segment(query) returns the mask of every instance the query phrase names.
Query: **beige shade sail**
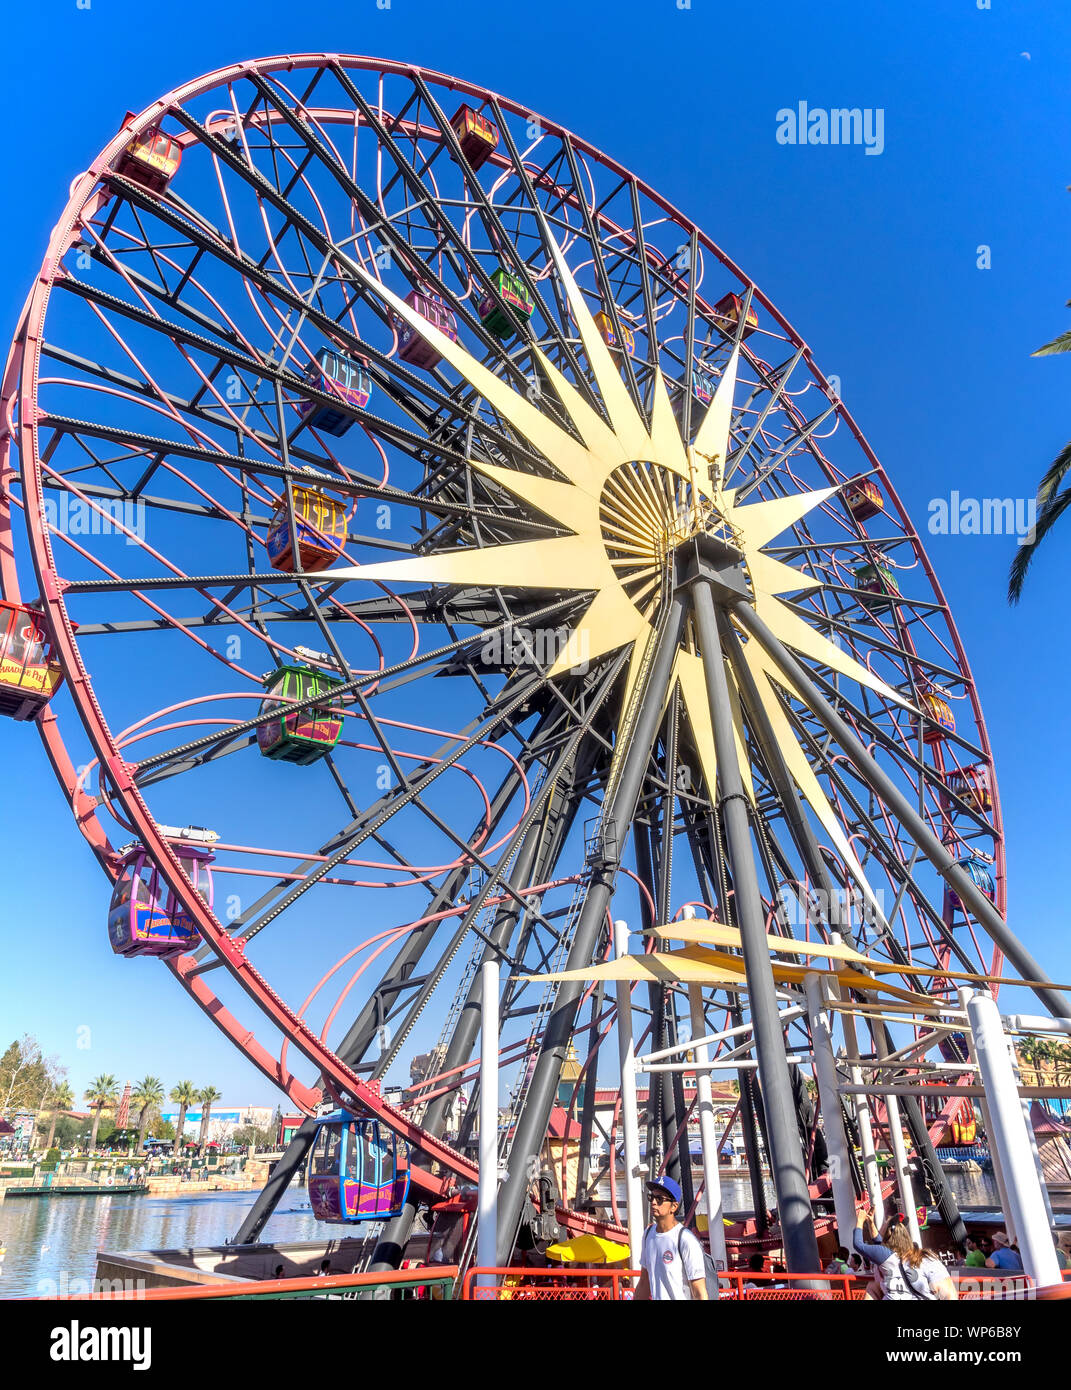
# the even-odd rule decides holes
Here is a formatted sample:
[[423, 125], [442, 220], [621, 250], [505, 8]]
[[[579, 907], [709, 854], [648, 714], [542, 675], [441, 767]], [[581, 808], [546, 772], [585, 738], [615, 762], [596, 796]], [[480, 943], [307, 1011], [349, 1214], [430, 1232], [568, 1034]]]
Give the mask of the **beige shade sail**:
[[[673, 982], [710, 985], [732, 989], [747, 989], [743, 958], [693, 945], [679, 951], [638, 956], [628, 956], [602, 964], [579, 969], [526, 977], [533, 980], [601, 980]], [[792, 966], [773, 961], [771, 966], [775, 983], [801, 985], [807, 974], [816, 973], [832, 976], [848, 989], [888, 994], [912, 1004], [925, 1005], [929, 1002], [926, 997], [883, 982], [867, 974], [846, 967], [834, 970], [822, 970], [814, 965]]]
[[[653, 934], [664, 940], [679, 940], [694, 944], [706, 944], [740, 949], [742, 945], [739, 929], [715, 923], [688, 919], [683, 921], [653, 928]], [[858, 963], [877, 969], [879, 964], [851, 947], [841, 944], [836, 945], [817, 941], [806, 942], [769, 934], [766, 938], [770, 951], [801, 956], [817, 956]]]

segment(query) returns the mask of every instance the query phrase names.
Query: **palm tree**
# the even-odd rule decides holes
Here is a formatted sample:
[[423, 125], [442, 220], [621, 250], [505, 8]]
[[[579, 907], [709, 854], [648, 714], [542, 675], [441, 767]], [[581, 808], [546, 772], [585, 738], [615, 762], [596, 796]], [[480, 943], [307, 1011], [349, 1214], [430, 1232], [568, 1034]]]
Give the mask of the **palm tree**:
[[69, 1083], [63, 1082], [53, 1088], [47, 1099], [47, 1103], [51, 1112], [50, 1125], [46, 1142], [46, 1151], [52, 1148], [58, 1116], [60, 1112], [70, 1109], [74, 1101], [74, 1093]]
[[199, 1150], [203, 1151], [205, 1146], [211, 1107], [215, 1100], [222, 1099], [222, 1093], [217, 1091], [214, 1087], [208, 1086], [197, 1092], [195, 1097], [202, 1107], [202, 1111], [198, 1143]]
[[131, 1099], [139, 1108], [136, 1156], [141, 1157], [146, 1131], [154, 1110], [162, 1103], [165, 1094], [162, 1081], [156, 1076], [146, 1076], [137, 1085], [131, 1093]]
[[197, 1099], [197, 1094], [192, 1082], [187, 1079], [176, 1084], [170, 1092], [170, 1100], [179, 1105], [179, 1110], [172, 1152], [173, 1157], [181, 1154], [183, 1135], [185, 1126], [187, 1109]]
[[[1015, 605], [1019, 601], [1028, 568], [1041, 542], [1071, 504], [1071, 488], [1059, 491], [1061, 484], [1071, 468], [1071, 440], [1062, 448], [1042, 478], [1037, 491], [1037, 515], [1032, 538], [1027, 543], [1019, 546], [1009, 571], [1008, 602]], [[1060, 354], [1071, 351], [1071, 331], [1062, 334], [1033, 353], [1037, 357]]]
[[1040, 1040], [1035, 1035], [1027, 1035], [1022, 1038], [1018, 1045], [1018, 1054], [1022, 1063], [1034, 1070], [1035, 1074], [1035, 1080], [1026, 1084], [1037, 1084], [1036, 1071], [1039, 1055], [1037, 1046]]
[[102, 1074], [93, 1080], [85, 1092], [85, 1098], [90, 1104], [90, 1108], [95, 1111], [89, 1146], [90, 1152], [95, 1151], [97, 1134], [103, 1109], [116, 1104], [118, 1083], [115, 1077], [109, 1074]]

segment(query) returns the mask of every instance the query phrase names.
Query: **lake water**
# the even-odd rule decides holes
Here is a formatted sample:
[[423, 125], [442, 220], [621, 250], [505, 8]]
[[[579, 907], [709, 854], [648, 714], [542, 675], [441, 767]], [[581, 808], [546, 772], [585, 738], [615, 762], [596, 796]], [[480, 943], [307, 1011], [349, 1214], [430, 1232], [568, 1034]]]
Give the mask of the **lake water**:
[[[156, 1197], [128, 1195], [46, 1198], [10, 1198], [0, 1204], [0, 1242], [7, 1250], [0, 1267], [0, 1299], [54, 1293], [65, 1270], [67, 1281], [94, 1277], [97, 1250], [132, 1250], [221, 1245], [237, 1231], [256, 1194], [251, 1192]], [[316, 1222], [307, 1207], [304, 1188], [292, 1187], [265, 1228], [263, 1239], [274, 1242], [315, 1240], [338, 1231]], [[963, 1206], [997, 1211], [1000, 1203], [992, 1174], [950, 1174], [952, 1189]], [[724, 1179], [723, 1200], [726, 1211], [750, 1211], [750, 1185], [746, 1179]], [[773, 1201], [772, 1185], [766, 1183], [768, 1198]]]
[[[181, 1196], [122, 1195], [50, 1198], [7, 1198], [0, 1206], [0, 1245], [7, 1247], [0, 1269], [0, 1299], [53, 1293], [49, 1280], [58, 1288], [63, 1270], [67, 1281], [94, 1277], [97, 1250], [131, 1250], [219, 1245], [235, 1234], [255, 1198], [255, 1191]], [[325, 1230], [335, 1233], [339, 1228], [326, 1228], [299, 1205], [307, 1199], [303, 1187], [289, 1189], [265, 1229], [263, 1240], [284, 1242], [322, 1239]]]

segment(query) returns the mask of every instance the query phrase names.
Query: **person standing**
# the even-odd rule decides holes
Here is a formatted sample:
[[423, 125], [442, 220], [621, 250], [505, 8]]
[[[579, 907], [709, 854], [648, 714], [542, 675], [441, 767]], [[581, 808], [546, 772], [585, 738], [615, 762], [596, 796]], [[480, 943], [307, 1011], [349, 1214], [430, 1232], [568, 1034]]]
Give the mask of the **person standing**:
[[691, 1299], [703, 1301], [707, 1299], [703, 1251], [698, 1239], [678, 1221], [677, 1215], [682, 1199], [681, 1187], [673, 1178], [663, 1177], [646, 1183], [653, 1221], [645, 1230], [641, 1247], [640, 1267], [642, 1271], [635, 1293], [635, 1300], [685, 1301]]
[[1007, 1234], [1004, 1230], [999, 1230], [993, 1233], [993, 1253], [986, 1261], [986, 1267], [1011, 1272], [1020, 1272], [1024, 1269], [1019, 1252], [1011, 1248]]

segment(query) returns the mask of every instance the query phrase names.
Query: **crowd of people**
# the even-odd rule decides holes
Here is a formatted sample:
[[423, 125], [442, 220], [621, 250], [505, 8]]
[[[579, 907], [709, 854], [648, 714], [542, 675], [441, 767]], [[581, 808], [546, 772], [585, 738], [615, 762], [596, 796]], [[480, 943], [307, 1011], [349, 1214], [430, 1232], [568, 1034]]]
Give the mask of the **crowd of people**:
[[[903, 1217], [895, 1215], [887, 1221], [880, 1235], [869, 1210], [859, 1209], [852, 1253], [841, 1246], [825, 1268], [826, 1274], [869, 1275], [866, 1298], [897, 1300], [952, 1300], [958, 1297], [955, 1283], [946, 1265], [932, 1252], [923, 1250], [912, 1238]], [[1023, 1262], [1016, 1243], [1002, 1229], [989, 1234], [967, 1235], [964, 1268], [990, 1271], [1012, 1275], [1023, 1272]], [[1052, 1233], [1060, 1270], [1071, 1269], [1071, 1230]]]

